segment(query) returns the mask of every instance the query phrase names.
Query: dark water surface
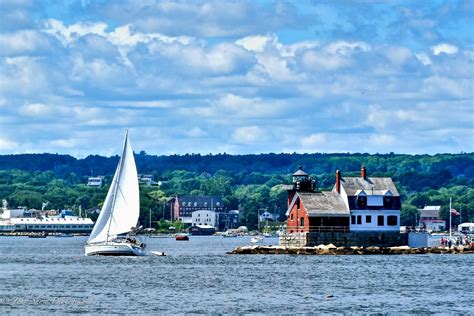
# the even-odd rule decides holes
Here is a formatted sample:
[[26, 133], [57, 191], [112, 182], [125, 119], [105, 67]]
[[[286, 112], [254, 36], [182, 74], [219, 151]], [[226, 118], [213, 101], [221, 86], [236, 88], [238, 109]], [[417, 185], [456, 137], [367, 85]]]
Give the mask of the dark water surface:
[[[165, 238], [147, 239], [149, 250], [165, 251], [169, 256], [127, 257], [85, 257], [83, 247], [85, 237], [33, 239], [22, 237], [0, 237], [0, 313], [63, 313], [184, 314], [191, 313], [242, 314], [399, 313], [451, 313], [474, 314], [474, 255], [414, 255], [392, 256], [348, 256], [224, 255], [237, 246], [248, 244], [250, 238], [192, 237], [189, 242]], [[267, 239], [266, 244], [277, 244], [277, 238]], [[335, 297], [326, 299], [328, 293]]]

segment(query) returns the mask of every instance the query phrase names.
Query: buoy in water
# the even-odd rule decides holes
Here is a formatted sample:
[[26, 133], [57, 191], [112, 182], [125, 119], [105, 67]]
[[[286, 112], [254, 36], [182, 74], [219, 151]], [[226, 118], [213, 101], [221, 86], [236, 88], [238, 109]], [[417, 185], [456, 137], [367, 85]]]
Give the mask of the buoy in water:
[[329, 299], [334, 298], [334, 295], [330, 294], [327, 294], [326, 297], [326, 299]]

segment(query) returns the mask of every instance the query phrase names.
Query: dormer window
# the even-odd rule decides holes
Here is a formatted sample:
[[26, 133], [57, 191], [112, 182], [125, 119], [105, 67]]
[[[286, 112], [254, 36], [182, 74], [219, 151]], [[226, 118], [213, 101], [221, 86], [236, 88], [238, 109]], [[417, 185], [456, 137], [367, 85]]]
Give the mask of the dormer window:
[[393, 203], [393, 197], [391, 196], [384, 196], [383, 201], [384, 207], [387, 208], [388, 208], [392, 207]]
[[367, 205], [367, 196], [365, 195], [359, 195], [357, 198], [357, 204], [359, 208], [365, 208]]

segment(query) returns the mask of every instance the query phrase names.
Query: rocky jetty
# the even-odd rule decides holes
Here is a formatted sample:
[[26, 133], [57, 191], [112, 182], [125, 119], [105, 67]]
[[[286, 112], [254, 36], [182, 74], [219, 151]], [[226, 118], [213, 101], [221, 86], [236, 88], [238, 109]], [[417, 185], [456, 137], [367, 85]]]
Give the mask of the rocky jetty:
[[420, 248], [411, 248], [407, 246], [389, 247], [337, 247], [331, 244], [327, 245], [321, 245], [313, 247], [297, 247], [271, 246], [255, 245], [238, 247], [231, 252], [226, 253], [229, 254], [266, 254], [271, 255], [275, 254], [304, 255], [392, 255], [415, 254], [463, 254], [474, 253], [474, 248], [466, 246], [446, 247]]

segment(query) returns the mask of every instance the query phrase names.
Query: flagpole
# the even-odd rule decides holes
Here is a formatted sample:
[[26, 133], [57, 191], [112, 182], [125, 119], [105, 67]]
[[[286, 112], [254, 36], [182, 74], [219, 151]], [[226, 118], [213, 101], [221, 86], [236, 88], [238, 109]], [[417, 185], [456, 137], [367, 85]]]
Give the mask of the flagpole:
[[449, 235], [451, 238], [451, 234], [452, 218], [452, 198], [450, 197], [449, 215]]

